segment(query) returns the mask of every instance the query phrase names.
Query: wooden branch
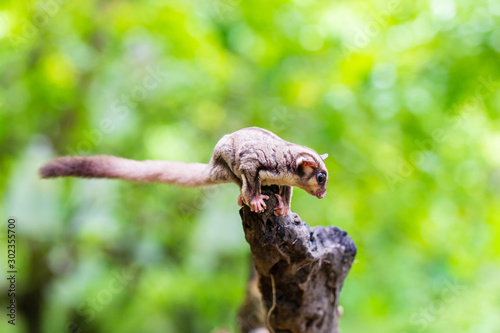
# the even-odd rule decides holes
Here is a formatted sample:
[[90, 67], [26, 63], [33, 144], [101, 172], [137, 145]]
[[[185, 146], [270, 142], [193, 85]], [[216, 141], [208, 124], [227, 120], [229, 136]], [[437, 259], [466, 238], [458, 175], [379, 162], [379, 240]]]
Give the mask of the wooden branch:
[[[257, 274], [254, 275], [254, 282], [250, 281], [246, 301], [240, 312], [239, 319], [240, 326], [243, 333], [262, 331], [262, 327], [266, 325], [270, 332], [281, 333], [307, 333], [338, 332], [338, 322], [340, 314], [338, 308], [339, 295], [344, 281], [352, 265], [356, 252], [356, 246], [347, 233], [336, 227], [310, 227], [293, 212], [284, 217], [274, 216], [274, 209], [278, 203], [273, 193], [278, 193], [277, 186], [263, 187], [262, 193], [269, 196], [266, 211], [260, 214], [251, 212], [248, 206], [244, 206], [240, 211], [246, 239], [250, 246]], [[263, 307], [255, 302], [259, 298], [251, 288], [256, 285], [257, 280]], [[252, 318], [251, 323], [246, 318]], [[256, 318], [260, 318], [258, 323]]]

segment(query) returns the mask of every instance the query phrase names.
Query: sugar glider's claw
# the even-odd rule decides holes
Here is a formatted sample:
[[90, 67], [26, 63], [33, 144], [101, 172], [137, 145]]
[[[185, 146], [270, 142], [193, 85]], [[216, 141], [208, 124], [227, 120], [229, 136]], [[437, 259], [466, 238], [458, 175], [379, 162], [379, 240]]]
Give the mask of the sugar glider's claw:
[[256, 212], [263, 212], [266, 207], [267, 207], [265, 202], [263, 201], [269, 199], [269, 197], [265, 195], [258, 195], [251, 199], [250, 204], [251, 211]]

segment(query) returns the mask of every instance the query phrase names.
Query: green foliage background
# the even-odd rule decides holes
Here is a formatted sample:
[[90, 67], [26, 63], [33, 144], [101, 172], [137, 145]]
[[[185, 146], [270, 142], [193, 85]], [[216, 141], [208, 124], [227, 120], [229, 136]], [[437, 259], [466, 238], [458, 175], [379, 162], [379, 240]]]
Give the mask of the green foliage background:
[[[153, 1], [42, 0], [0, 3], [0, 169], [2, 236], [9, 216], [17, 218], [18, 316], [16, 328], [7, 325], [2, 313], [1, 332], [210, 332], [222, 328], [236, 332], [235, 316], [243, 299], [249, 268], [249, 250], [242, 233], [236, 202], [238, 189], [231, 184], [210, 190], [190, 189], [102, 180], [38, 180], [37, 168], [51, 157], [69, 154], [111, 154], [136, 159], [158, 159], [207, 162], [220, 136], [246, 126], [263, 126], [286, 139], [331, 154], [327, 162], [331, 178], [327, 197], [321, 201], [296, 189], [292, 207], [309, 225], [335, 225], [349, 232], [358, 246], [358, 257], [346, 281], [340, 300], [345, 310], [341, 323], [342, 332], [498, 332], [500, 305], [500, 136], [499, 105], [500, 4], [495, 0], [369, 1], [249, 1], [227, 0]], [[0, 278], [2, 309], [6, 304], [7, 280]], [[0, 249], [6, 254], [6, 237], [0, 237]]]

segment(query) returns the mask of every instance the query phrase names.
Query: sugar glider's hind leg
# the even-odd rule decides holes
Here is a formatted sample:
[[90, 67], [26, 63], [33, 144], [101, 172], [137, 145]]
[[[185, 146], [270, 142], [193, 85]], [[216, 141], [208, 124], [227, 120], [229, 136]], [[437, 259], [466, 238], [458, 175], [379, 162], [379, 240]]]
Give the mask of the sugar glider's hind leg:
[[278, 200], [278, 205], [275, 209], [275, 215], [278, 216], [284, 216], [289, 214], [290, 210], [291, 199], [293, 190], [293, 187], [289, 186], [280, 186], [280, 194], [275, 194]]
[[[228, 134], [219, 140], [214, 149], [214, 153], [210, 162], [211, 168], [211, 177], [214, 179], [220, 179], [224, 182], [233, 182], [237, 184], [241, 189], [243, 185], [242, 181], [233, 171], [236, 166], [235, 152], [233, 146], [233, 140]], [[243, 199], [241, 193], [238, 197], [238, 204], [241, 208], [243, 205]]]
[[229, 135], [225, 135], [224, 137], [219, 140], [214, 149], [214, 152], [210, 162], [211, 170], [210, 174], [212, 179], [217, 180], [221, 182], [233, 182], [237, 184], [241, 189], [242, 185], [242, 180], [236, 176], [234, 172], [235, 164], [235, 153], [233, 148], [232, 139]]
[[242, 201], [249, 206], [252, 212], [262, 213], [266, 207], [265, 199], [266, 200], [270, 198], [266, 195], [262, 195], [260, 185], [261, 187], [260, 181], [257, 174], [253, 170], [249, 169], [242, 168], [241, 172], [242, 176], [242, 186], [241, 191]]

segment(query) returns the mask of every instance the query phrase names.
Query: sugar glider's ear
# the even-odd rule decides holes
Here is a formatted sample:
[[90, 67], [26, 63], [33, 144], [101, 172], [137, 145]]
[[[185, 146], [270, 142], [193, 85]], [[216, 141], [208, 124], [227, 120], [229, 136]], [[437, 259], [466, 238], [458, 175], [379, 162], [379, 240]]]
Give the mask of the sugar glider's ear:
[[324, 160], [329, 156], [328, 153], [325, 153], [321, 155], [319, 156]]
[[312, 157], [308, 155], [300, 155], [296, 160], [296, 168], [302, 167], [306, 168], [308, 167], [313, 168], [317, 168], [318, 166]]

